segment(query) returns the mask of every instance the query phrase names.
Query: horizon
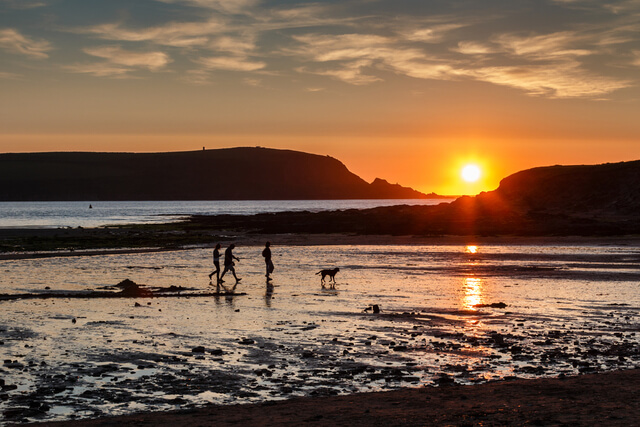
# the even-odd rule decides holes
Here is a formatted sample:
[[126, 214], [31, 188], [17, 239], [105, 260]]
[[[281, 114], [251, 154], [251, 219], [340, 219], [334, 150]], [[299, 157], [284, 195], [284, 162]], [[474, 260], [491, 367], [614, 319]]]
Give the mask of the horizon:
[[[640, 72], [640, 3], [624, 1], [557, 0], [473, 3], [460, 0], [404, 3], [351, 1], [318, 3], [250, 0], [154, 0], [94, 2], [71, 0], [6, 0], [0, 3], [0, 88], [4, 95], [0, 103], [0, 152], [167, 152], [259, 146], [333, 156], [368, 183], [378, 177], [422, 192], [446, 195], [472, 195], [496, 189], [500, 180], [518, 171], [544, 166], [613, 163], [640, 159]], [[463, 167], [474, 165], [479, 175], [462, 177]]]

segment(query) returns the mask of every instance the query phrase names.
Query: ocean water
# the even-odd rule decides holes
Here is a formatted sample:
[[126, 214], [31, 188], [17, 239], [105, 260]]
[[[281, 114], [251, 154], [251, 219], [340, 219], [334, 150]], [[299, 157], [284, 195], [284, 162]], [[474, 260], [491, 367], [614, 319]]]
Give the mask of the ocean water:
[[[212, 403], [257, 402], [303, 396], [341, 394], [450, 383], [471, 384], [514, 377], [529, 378], [640, 367], [640, 246], [497, 245], [493, 246], [398, 245], [280, 246], [273, 241], [274, 281], [266, 283], [260, 246], [240, 246], [235, 250], [237, 275], [243, 279], [234, 288], [231, 276], [224, 284], [238, 296], [197, 296], [214, 289], [206, 276], [212, 271], [211, 249], [201, 248], [168, 252], [5, 260], [0, 260], [0, 294], [78, 293], [78, 297], [0, 300], [0, 376], [5, 382], [0, 410], [8, 421], [66, 419], [159, 410], [180, 409]], [[84, 292], [116, 284], [125, 279], [156, 287], [185, 286], [182, 297], [99, 299], [82, 298]], [[316, 271], [339, 266], [335, 285], [322, 285]], [[372, 313], [372, 305], [380, 307], [380, 313]]]
[[162, 223], [180, 220], [191, 214], [203, 214], [207, 215], [222, 214], [251, 214], [290, 211], [307, 211], [316, 212], [325, 210], [364, 209], [382, 206], [403, 205], [433, 205], [454, 200], [452, 199], [414, 199], [402, 200], [378, 199], [376, 200], [310, 200], [280, 201], [138, 201], [126, 202], [116, 201], [90, 202], [0, 202], [0, 228], [26, 228], [97, 227], [109, 225]]

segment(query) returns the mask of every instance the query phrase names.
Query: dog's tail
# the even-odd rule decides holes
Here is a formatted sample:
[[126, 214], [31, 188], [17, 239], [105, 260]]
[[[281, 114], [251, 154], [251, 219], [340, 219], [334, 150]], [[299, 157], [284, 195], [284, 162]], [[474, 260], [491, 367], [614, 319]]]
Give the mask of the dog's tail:
[[318, 271], [320, 272], [315, 273], [315, 275], [319, 275], [323, 272], [322, 271]]

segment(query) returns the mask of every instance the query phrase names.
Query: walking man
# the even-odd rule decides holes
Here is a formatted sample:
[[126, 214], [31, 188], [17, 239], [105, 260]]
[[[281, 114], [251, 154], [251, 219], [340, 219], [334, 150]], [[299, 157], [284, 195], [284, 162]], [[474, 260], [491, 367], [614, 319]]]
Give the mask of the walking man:
[[225, 251], [224, 260], [224, 269], [220, 277], [221, 283], [223, 278], [227, 271], [231, 271], [233, 275], [236, 280], [236, 283], [240, 281], [241, 279], [237, 277], [235, 272], [234, 265], [234, 259], [238, 261], [240, 259], [233, 255], [232, 251], [235, 247], [235, 244], [231, 244]]
[[267, 281], [271, 280], [270, 274], [274, 271], [274, 266], [272, 262], [272, 256], [270, 248], [270, 244], [271, 245], [269, 241], [267, 241], [264, 249], [262, 252], [262, 256], [264, 257], [266, 266], [266, 275]]

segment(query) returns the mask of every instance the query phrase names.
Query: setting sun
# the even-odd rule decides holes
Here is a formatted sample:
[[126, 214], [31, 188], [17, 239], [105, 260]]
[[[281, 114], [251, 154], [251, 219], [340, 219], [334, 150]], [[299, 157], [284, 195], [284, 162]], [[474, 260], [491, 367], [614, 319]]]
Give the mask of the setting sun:
[[481, 175], [481, 171], [479, 167], [478, 166], [473, 164], [469, 164], [464, 167], [461, 172], [461, 175], [464, 181], [469, 182], [477, 182]]

